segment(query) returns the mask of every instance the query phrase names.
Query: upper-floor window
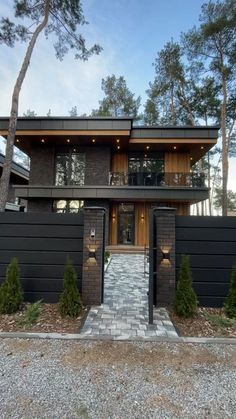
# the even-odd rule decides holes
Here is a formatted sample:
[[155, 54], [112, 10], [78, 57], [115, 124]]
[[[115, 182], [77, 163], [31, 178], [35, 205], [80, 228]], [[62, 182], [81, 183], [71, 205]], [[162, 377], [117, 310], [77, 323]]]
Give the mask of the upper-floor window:
[[164, 153], [160, 152], [151, 152], [147, 153], [137, 152], [135, 153], [130, 153], [129, 156], [129, 172], [132, 173], [144, 173], [146, 172], [151, 173], [164, 172]]
[[57, 153], [55, 163], [55, 183], [57, 186], [70, 185], [80, 185], [78, 186], [84, 185], [85, 175], [85, 154], [73, 150], [75, 149], [71, 149], [66, 152], [61, 153]]

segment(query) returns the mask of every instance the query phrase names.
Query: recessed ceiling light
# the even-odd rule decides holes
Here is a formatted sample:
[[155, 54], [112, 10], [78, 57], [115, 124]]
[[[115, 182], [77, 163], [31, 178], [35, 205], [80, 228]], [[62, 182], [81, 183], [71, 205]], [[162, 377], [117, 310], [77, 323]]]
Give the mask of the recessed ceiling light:
[[144, 157], [147, 158], [147, 154], [145, 154]]
[[70, 139], [69, 138], [65, 140], [67, 141], [65, 142], [70, 143]]
[[201, 146], [201, 149], [204, 149], [204, 146]]
[[18, 139], [16, 139], [16, 143], [19, 143], [21, 141]]
[[96, 139], [94, 137], [92, 140], [92, 143], [95, 143], [96, 141]]
[[190, 160], [193, 160], [192, 156], [191, 158], [190, 156]]
[[121, 149], [120, 148], [119, 144], [117, 147], [117, 150]]
[[150, 148], [150, 146], [146, 146], [146, 150], [149, 150]]
[[172, 148], [175, 150], [178, 148], [175, 146]]
[[45, 140], [43, 139], [41, 139], [41, 143], [45, 143]]
[[117, 138], [116, 141], [118, 144], [120, 141], [120, 139]]

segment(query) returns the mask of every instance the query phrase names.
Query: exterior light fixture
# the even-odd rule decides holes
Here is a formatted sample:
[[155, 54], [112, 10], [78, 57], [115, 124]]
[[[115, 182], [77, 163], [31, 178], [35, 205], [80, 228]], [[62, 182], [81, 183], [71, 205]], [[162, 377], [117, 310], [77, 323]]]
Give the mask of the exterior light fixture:
[[178, 148], [175, 146], [172, 148], [175, 150]]
[[18, 139], [16, 139], [16, 143], [19, 143], [21, 141]]
[[42, 137], [41, 142], [41, 143], [45, 143], [45, 141]]
[[114, 213], [112, 216], [112, 220], [115, 221], [116, 217]]
[[147, 158], [147, 154], [145, 154], [144, 157]]
[[117, 149], [118, 150], [120, 150], [120, 146], [118, 144]]
[[96, 259], [96, 254], [95, 249], [90, 249], [89, 252], [89, 259]]
[[96, 139], [94, 137], [92, 140], [92, 143], [95, 143], [96, 141]]
[[65, 142], [70, 143], [70, 139], [69, 138], [65, 140], [67, 141]]
[[165, 260], [170, 260], [170, 251], [166, 249], [162, 249], [162, 258], [163, 262]]
[[141, 217], [141, 221], [144, 221], [144, 214], [142, 212]]
[[191, 162], [193, 159], [191, 156], [190, 158]]
[[146, 150], [149, 150], [150, 148], [150, 146], [146, 146]]
[[204, 148], [204, 146], [201, 146], [201, 150], [205, 149]]
[[120, 143], [120, 139], [117, 138], [116, 141], [118, 143]]

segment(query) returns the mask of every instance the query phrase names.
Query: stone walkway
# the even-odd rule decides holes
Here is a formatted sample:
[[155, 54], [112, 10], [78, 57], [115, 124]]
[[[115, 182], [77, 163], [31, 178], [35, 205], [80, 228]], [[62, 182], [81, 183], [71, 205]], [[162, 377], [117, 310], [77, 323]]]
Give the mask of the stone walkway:
[[154, 325], [148, 325], [148, 298], [147, 294], [148, 288], [148, 274], [144, 275], [144, 255], [118, 255], [113, 255], [105, 275], [104, 284], [104, 304], [91, 308], [81, 333], [87, 336], [100, 336], [115, 340], [138, 339], [146, 339], [158, 337], [176, 337], [178, 336], [165, 308], [154, 309]]

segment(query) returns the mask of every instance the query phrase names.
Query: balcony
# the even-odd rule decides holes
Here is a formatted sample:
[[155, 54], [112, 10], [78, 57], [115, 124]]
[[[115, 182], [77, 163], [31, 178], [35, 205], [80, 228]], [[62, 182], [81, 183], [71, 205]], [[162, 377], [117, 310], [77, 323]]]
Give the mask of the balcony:
[[109, 186], [137, 186], [160, 187], [177, 187], [200, 188], [205, 188], [205, 177], [204, 173], [175, 173], [153, 172], [129, 172], [109, 172]]

